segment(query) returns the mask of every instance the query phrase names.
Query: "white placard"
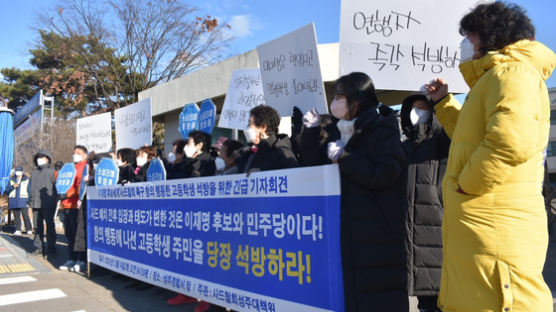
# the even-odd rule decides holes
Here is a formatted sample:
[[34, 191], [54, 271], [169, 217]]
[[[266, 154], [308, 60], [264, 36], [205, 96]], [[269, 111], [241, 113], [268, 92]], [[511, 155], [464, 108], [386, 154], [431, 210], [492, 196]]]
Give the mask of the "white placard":
[[142, 146], [152, 144], [152, 114], [150, 97], [133, 104], [114, 111], [115, 118], [116, 142], [117, 150], [124, 148], [131, 148], [136, 149]]
[[220, 128], [238, 129], [242, 130], [248, 127], [248, 123], [250, 110], [256, 106], [265, 104], [264, 96], [260, 71], [259, 69], [244, 69], [240, 70], [234, 70], [220, 116], [219, 123]]
[[87, 117], [77, 119], [76, 124], [76, 145], [82, 145], [86, 147], [89, 152], [94, 151], [98, 153], [108, 152], [112, 150], [112, 137], [111, 112], [105, 113]]
[[418, 91], [423, 84], [436, 77], [443, 77], [448, 81], [451, 92], [467, 92], [468, 88], [463, 79], [458, 67], [460, 60], [459, 44], [463, 38], [459, 33], [459, 21], [475, 4], [477, 0], [448, 1], [442, 0], [408, 0], [372, 1], [342, 0], [340, 32], [340, 74], [344, 75], [353, 72], [365, 72], [372, 78], [376, 89]]
[[321, 74], [314, 23], [311, 23], [297, 30], [257, 47], [258, 57], [266, 104], [276, 109], [281, 117], [291, 116], [295, 105], [304, 113], [315, 107], [321, 115], [328, 112], [324, 88]]

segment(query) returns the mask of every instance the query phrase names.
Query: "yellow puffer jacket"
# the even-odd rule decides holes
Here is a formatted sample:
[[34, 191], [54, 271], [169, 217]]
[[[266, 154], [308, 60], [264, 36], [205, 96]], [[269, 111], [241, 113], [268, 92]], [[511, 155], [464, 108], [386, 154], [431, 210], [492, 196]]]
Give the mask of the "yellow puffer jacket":
[[451, 95], [440, 101], [435, 107], [438, 119], [452, 140], [443, 188], [445, 210], [443, 222], [443, 263], [439, 305], [444, 312], [463, 311], [527, 311], [544, 312], [553, 310], [552, 294], [541, 276], [548, 245], [547, 221], [542, 195], [543, 165], [550, 127], [550, 103], [545, 82], [556, 65], [556, 54], [538, 41], [521, 40], [498, 51], [490, 52], [481, 58], [461, 64], [459, 68], [471, 89], [463, 106]]

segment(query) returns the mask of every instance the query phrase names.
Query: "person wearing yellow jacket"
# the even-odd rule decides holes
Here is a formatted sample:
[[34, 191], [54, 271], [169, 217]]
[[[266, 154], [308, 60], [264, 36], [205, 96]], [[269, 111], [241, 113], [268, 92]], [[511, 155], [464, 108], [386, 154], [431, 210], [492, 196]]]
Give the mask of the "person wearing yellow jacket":
[[438, 78], [428, 83], [426, 87], [432, 100], [436, 102], [435, 108], [438, 119], [452, 141], [443, 186], [443, 196], [445, 207], [443, 223], [443, 265], [438, 305], [445, 312], [466, 311], [553, 311], [552, 295], [542, 276], [548, 243], [547, 223], [542, 194], [543, 175], [550, 122], [550, 103], [545, 82], [556, 65], [556, 55], [549, 48], [534, 40], [534, 27], [522, 9], [515, 5], [496, 2], [477, 6], [460, 21], [460, 33], [466, 37], [462, 43], [460, 70], [470, 89], [463, 107], [452, 95], [448, 95], [448, 86], [445, 80]]

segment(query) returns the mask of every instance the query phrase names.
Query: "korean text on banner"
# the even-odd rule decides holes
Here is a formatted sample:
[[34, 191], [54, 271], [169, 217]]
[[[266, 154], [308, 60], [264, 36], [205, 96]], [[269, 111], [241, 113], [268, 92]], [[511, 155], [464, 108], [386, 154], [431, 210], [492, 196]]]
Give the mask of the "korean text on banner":
[[151, 102], [149, 97], [136, 103], [116, 110], [114, 110], [116, 138], [116, 150], [123, 148], [129, 148], [136, 149], [142, 146], [152, 144], [152, 119]]
[[163, 163], [161, 159], [157, 158], [153, 158], [150, 162], [149, 168], [147, 170], [147, 181], [151, 182], [152, 181], [162, 181], [166, 180], [166, 171]]
[[104, 157], [96, 166], [95, 171], [94, 182], [95, 180], [95, 185], [99, 186], [103, 186], [116, 185], [119, 179], [119, 168], [116, 163], [113, 159], [108, 157]]
[[476, 4], [477, 0], [450, 1], [436, 0], [418, 0], [414, 1], [398, 0], [380, 2], [372, 1], [342, 0], [340, 34], [340, 74], [344, 75], [355, 71], [367, 73], [373, 80], [376, 89], [417, 91], [425, 83], [436, 77], [442, 77], [449, 81], [451, 92], [467, 92], [468, 88], [459, 72], [460, 55], [459, 44], [463, 38], [459, 34], [459, 20]]
[[198, 129], [199, 123], [198, 124], [199, 109], [196, 103], [190, 103], [185, 105], [180, 114], [179, 119], [179, 124], [178, 129], [183, 138], [187, 140], [189, 132], [193, 131]]
[[65, 163], [58, 173], [57, 178], [55, 186], [58, 194], [66, 194], [72, 186], [74, 182], [76, 175], [76, 171], [74, 163]]
[[281, 117], [292, 116], [293, 106], [298, 106], [304, 114], [315, 107], [320, 114], [328, 113], [328, 109], [321, 72], [314, 24], [312, 23], [297, 30], [257, 47], [261, 75], [266, 104], [276, 109]]
[[152, 182], [104, 187], [89, 187], [88, 194], [87, 234], [89, 260], [96, 264], [143, 281], [222, 306], [241, 311], [344, 311], [343, 288], [339, 236], [340, 186], [338, 165], [259, 172], [249, 175], [235, 175]]
[[208, 134], [212, 133], [215, 124], [216, 114], [216, 107], [214, 103], [210, 99], [206, 99], [201, 102], [200, 110], [198, 116], [198, 124], [199, 130]]
[[241, 69], [233, 72], [220, 117], [219, 124], [219, 128], [226, 128], [242, 130], [248, 127], [249, 113], [253, 107], [265, 104], [260, 69]]
[[76, 126], [76, 145], [82, 145], [86, 147], [89, 152], [95, 151], [97, 153], [108, 152], [112, 150], [112, 129], [111, 112], [105, 113], [87, 117], [77, 119]]

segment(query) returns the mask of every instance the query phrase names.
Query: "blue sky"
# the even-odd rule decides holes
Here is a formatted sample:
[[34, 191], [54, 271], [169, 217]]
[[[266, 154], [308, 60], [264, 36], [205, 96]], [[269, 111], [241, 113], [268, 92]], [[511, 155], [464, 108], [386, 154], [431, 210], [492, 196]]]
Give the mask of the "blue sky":
[[[230, 55], [239, 54], [255, 48], [260, 44], [273, 39], [314, 21], [319, 43], [339, 42], [340, 0], [286, 0], [276, 1], [246, 0], [199, 0], [188, 2], [197, 6], [203, 13], [212, 15], [230, 24], [235, 38], [230, 47]], [[3, 47], [0, 51], [0, 68], [9, 67], [30, 68], [28, 61], [28, 51], [37, 37], [36, 31], [31, 28], [36, 25], [36, 16], [38, 11], [53, 6], [58, 1], [52, 0], [24, 0], [20, 1], [0, 1], [0, 12], [4, 13], [0, 22], [0, 26], [3, 30], [0, 35]], [[535, 25], [537, 32], [537, 39], [556, 51], [556, 24], [555, 20], [556, 0], [518, 0], [513, 2], [525, 8]], [[547, 82], [548, 87], [556, 87], [556, 73]]]

